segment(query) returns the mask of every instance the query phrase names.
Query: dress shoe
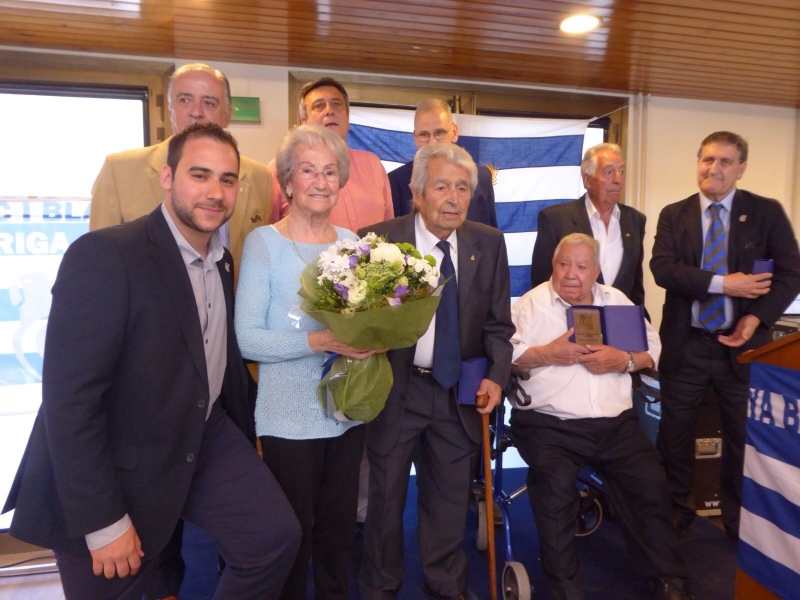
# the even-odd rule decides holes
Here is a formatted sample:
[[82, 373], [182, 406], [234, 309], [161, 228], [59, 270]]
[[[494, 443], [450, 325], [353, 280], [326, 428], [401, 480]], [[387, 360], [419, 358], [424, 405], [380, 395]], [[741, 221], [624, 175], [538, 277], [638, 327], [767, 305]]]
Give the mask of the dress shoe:
[[691, 600], [689, 581], [675, 577], [657, 577], [654, 581], [656, 590], [654, 596], [655, 600]]
[[427, 582], [423, 582], [422, 588], [424, 593], [429, 597], [438, 600], [477, 600], [477, 598], [470, 590], [466, 589], [463, 592], [453, 596], [440, 594], [432, 589]]

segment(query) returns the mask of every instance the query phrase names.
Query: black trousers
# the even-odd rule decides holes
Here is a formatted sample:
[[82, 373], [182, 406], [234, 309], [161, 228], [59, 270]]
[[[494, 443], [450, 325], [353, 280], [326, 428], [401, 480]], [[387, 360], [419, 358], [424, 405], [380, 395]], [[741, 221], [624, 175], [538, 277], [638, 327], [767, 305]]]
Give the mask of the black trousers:
[[346, 600], [348, 596], [348, 570], [356, 523], [360, 463], [363, 453], [366, 427], [358, 424], [339, 436], [330, 438], [295, 440], [267, 436], [261, 437], [264, 460], [284, 491], [299, 520], [302, 531], [300, 548], [281, 594], [282, 600], [303, 600], [306, 596], [309, 564], [312, 564], [315, 598], [322, 600]]
[[528, 491], [540, 542], [542, 565], [553, 600], [579, 600], [585, 598], [579, 559], [574, 546], [579, 499], [576, 481], [580, 467], [592, 465], [601, 477], [625, 536], [627, 544], [640, 571], [649, 576], [686, 578], [686, 568], [677, 552], [678, 539], [670, 521], [670, 495], [664, 471], [657, 451], [639, 428], [635, 412], [629, 409], [616, 417], [564, 420], [532, 410], [514, 410], [511, 419], [511, 436], [522, 457], [529, 466]]
[[462, 547], [472, 475], [471, 461], [478, 448], [463, 429], [453, 393], [445, 390], [433, 379], [412, 375], [405, 403], [400, 432], [393, 448], [383, 457], [367, 448], [370, 465], [369, 506], [364, 531], [364, 552], [360, 575], [361, 600], [372, 600], [396, 597], [403, 582], [403, 517], [410, 474], [412, 454], [417, 443], [419, 447], [419, 461], [417, 465], [419, 552], [426, 583], [435, 591], [443, 595], [454, 596], [465, 591], [467, 559]]
[[[214, 600], [260, 600], [277, 598], [296, 555], [300, 542], [300, 528], [289, 503], [272, 475], [243, 434], [216, 404], [206, 424], [195, 472], [181, 517], [210, 533], [228, 566], [222, 574], [214, 596]], [[140, 600], [143, 594], [154, 598], [162, 581], [158, 567], [158, 556], [144, 556], [142, 570], [135, 576], [109, 579], [93, 575], [91, 555], [55, 552], [66, 600]]]
[[685, 357], [678, 370], [660, 373], [662, 414], [657, 446], [663, 458], [672, 493], [673, 507], [675, 519], [687, 525], [694, 518], [695, 508], [690, 492], [695, 460], [695, 429], [698, 413], [708, 387], [713, 389], [718, 403], [723, 439], [721, 465], [720, 497], [723, 521], [727, 534], [733, 539], [738, 539], [739, 519], [743, 478], [743, 466], [749, 382], [741, 379], [733, 369], [728, 348], [713, 339], [707, 339], [693, 332], [683, 350]]
[[[183, 520], [179, 520], [174, 532], [167, 545], [159, 555], [154, 567], [152, 591], [147, 595], [147, 600], [158, 600], [172, 596], [177, 596], [183, 581], [186, 567], [182, 555], [182, 548], [184, 524]], [[249, 369], [247, 369], [248, 400], [252, 410], [254, 410], [257, 394], [257, 383], [254, 379]], [[251, 361], [245, 361], [246, 366]]]

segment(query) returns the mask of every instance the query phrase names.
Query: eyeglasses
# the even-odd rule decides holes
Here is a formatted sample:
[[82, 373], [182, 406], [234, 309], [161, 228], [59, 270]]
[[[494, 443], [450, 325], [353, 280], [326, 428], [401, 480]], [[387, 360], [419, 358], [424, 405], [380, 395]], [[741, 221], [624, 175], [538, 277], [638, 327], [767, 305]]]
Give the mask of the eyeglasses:
[[435, 141], [439, 142], [443, 141], [450, 131], [450, 129], [437, 129], [432, 133], [427, 131], [423, 131], [418, 133], [414, 131], [414, 135], [420, 142], [427, 143], [433, 137]]
[[319, 174], [322, 174], [325, 180], [329, 182], [337, 182], [339, 179], [339, 172], [335, 169], [326, 169], [322, 171], [316, 171], [308, 166], [303, 168], [292, 170], [299, 174], [300, 179], [308, 181], [316, 179]]

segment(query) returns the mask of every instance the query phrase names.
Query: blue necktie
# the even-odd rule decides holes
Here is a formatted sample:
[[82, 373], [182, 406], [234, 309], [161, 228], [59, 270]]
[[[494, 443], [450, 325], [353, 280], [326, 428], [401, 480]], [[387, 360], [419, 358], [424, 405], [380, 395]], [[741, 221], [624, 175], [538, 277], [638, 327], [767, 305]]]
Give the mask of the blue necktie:
[[436, 312], [436, 317], [433, 362], [433, 377], [444, 389], [448, 390], [456, 384], [461, 374], [461, 364], [458, 322], [458, 291], [454, 267], [450, 254], [450, 244], [446, 241], [439, 241], [437, 246], [444, 254], [440, 269], [442, 281], [449, 278], [442, 292], [440, 302]]
[[[708, 208], [711, 216], [711, 222], [705, 238], [703, 261], [703, 269], [722, 275], [727, 275], [727, 252], [724, 227], [720, 215], [722, 207], [719, 203], [713, 202]], [[705, 301], [700, 302], [698, 320], [705, 329], [712, 331], [719, 329], [725, 321], [725, 299], [723, 294], [711, 294]]]

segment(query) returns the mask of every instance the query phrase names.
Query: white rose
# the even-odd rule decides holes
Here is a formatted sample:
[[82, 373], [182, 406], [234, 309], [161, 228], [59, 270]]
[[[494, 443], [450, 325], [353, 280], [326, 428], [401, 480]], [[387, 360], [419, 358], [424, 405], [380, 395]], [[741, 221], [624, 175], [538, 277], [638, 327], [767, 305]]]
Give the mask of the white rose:
[[396, 262], [403, 263], [404, 260], [402, 251], [394, 244], [386, 243], [380, 243], [370, 251], [370, 260], [373, 262], [385, 261], [386, 262]]
[[352, 306], [356, 306], [364, 300], [368, 287], [367, 282], [359, 279], [350, 289], [348, 293], [348, 304]]

